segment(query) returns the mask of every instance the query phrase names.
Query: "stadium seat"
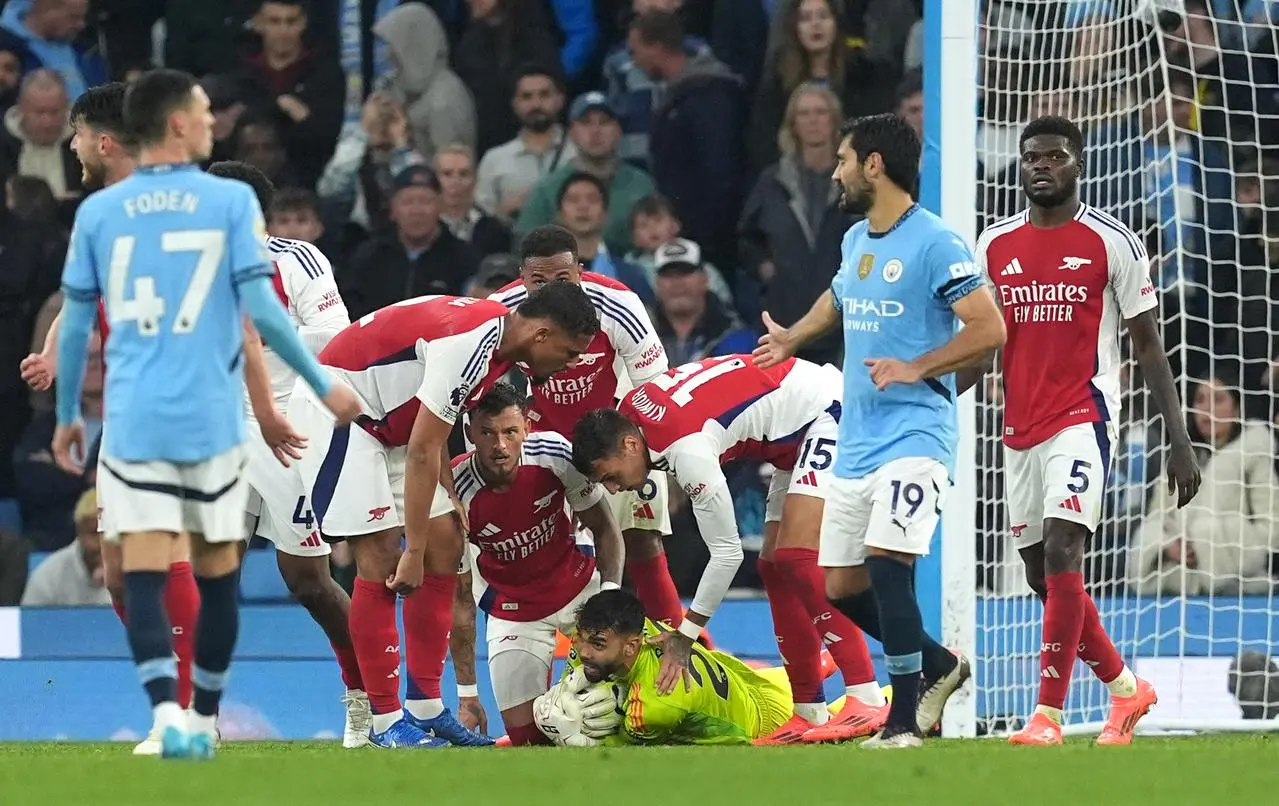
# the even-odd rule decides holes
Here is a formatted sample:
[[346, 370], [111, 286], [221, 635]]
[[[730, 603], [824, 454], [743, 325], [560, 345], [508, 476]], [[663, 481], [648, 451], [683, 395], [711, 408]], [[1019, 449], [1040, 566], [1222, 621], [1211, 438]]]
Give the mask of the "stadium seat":
[[277, 565], [275, 551], [252, 550], [246, 552], [243, 559], [240, 583], [240, 594], [242, 602], [259, 604], [280, 603], [289, 601], [290, 597], [288, 590], [280, 575]]
[[48, 552], [30, 552], [28, 559], [28, 580], [39, 564], [43, 562], [51, 554]]
[[5, 498], [0, 500], [0, 530], [18, 535], [22, 535], [22, 523], [20, 507], [16, 499]]

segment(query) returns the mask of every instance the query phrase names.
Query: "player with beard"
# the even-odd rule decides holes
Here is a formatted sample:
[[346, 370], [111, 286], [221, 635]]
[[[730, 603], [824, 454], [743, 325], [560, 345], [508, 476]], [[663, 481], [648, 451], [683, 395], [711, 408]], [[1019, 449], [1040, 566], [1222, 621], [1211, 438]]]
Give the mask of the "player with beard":
[[969, 248], [951, 228], [914, 201], [921, 147], [913, 128], [898, 115], [882, 114], [851, 120], [842, 127], [833, 179], [840, 184], [842, 210], [866, 215], [844, 235], [841, 264], [830, 288], [800, 321], [785, 329], [764, 314], [767, 329], [756, 352], [756, 362], [769, 367], [793, 355], [803, 343], [842, 324], [845, 336], [844, 389], [834, 476], [827, 494], [819, 561], [826, 569], [826, 596], [865, 632], [881, 640], [894, 692], [886, 726], [863, 745], [872, 748], [919, 747], [922, 737], [940, 718], [945, 701], [971, 673], [969, 665], [926, 637], [913, 587], [914, 560], [928, 554], [946, 497], [958, 440], [955, 370], [981, 361], [1004, 342], [1005, 328], [999, 311], [976, 269]]
[[[562, 435], [547, 431], [528, 434], [527, 401], [508, 383], [500, 382], [471, 410], [467, 430], [475, 449], [453, 461], [455, 490], [467, 513], [469, 541], [480, 549], [474, 564], [486, 587], [477, 598], [487, 617], [488, 658], [493, 691], [512, 745], [547, 744], [546, 737], [533, 725], [533, 699], [547, 690], [556, 644], [556, 631], [571, 634], [578, 606], [603, 588], [618, 588], [622, 570], [622, 539], [601, 487], [589, 482], [572, 466], [571, 447]], [[573, 520], [566, 503], [594, 536], [595, 556], [581, 551], [575, 542]]]
[[[71, 146], [81, 164], [83, 185], [91, 191], [117, 184], [133, 172], [137, 158], [137, 146], [125, 130], [123, 116], [126, 85], [118, 81], [89, 89], [76, 100], [68, 115], [74, 131]], [[174, 541], [169, 576], [165, 589], [165, 608], [172, 627], [175, 652], [178, 659], [178, 702], [187, 708], [191, 695], [191, 668], [196, 618], [199, 607], [199, 594], [191, 568], [189, 547], [184, 537]], [[21, 363], [22, 378], [36, 391], [48, 390], [56, 373], [56, 356], [61, 313], [52, 321], [41, 352], [28, 355]], [[295, 450], [299, 444], [272, 402], [269, 387], [250, 385], [250, 395], [264, 406], [262, 423], [265, 440], [281, 453]], [[102, 547], [105, 578], [114, 611], [123, 623], [125, 616], [120, 543], [104, 540]], [[99, 524], [102, 531], [112, 530], [110, 499], [99, 490]], [[246, 342], [246, 377], [264, 362], [261, 350]], [[159, 734], [149, 736], [133, 750], [138, 755], [157, 755], [160, 751]], [[104, 352], [109, 330], [104, 308], [99, 300], [97, 324]]]
[[[1120, 327], [1126, 327], [1142, 374], [1169, 433], [1168, 485], [1183, 508], [1198, 491], [1200, 476], [1159, 329], [1156, 296], [1142, 239], [1118, 220], [1078, 199], [1078, 181], [1084, 167], [1083, 134], [1070, 120], [1052, 115], [1031, 121], [1020, 134], [1022, 188], [1030, 204], [1028, 210], [989, 226], [977, 241], [976, 263], [998, 295], [1008, 335], [1002, 351], [1005, 462], [1009, 520], [1015, 545], [1024, 561], [1027, 581], [1044, 603], [1039, 703], [1026, 726], [1009, 740], [1018, 745], [1053, 745], [1062, 743], [1061, 716], [1077, 656], [1111, 690], [1111, 711], [1097, 744], [1129, 745], [1135, 725], [1157, 700], [1153, 685], [1135, 676], [1115, 649], [1083, 584], [1082, 561], [1086, 544], [1101, 518], [1120, 402]], [[967, 370], [961, 388], [978, 380], [981, 370]]]

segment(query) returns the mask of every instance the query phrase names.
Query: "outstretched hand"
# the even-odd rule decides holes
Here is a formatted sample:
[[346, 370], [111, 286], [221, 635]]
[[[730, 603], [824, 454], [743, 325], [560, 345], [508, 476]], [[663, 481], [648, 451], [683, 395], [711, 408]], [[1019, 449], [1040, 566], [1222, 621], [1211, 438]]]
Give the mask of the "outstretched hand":
[[795, 338], [789, 329], [782, 327], [773, 320], [766, 310], [762, 315], [762, 319], [766, 332], [758, 340], [758, 346], [753, 352], [753, 360], [755, 365], [764, 368], [775, 366], [795, 354], [796, 348]]

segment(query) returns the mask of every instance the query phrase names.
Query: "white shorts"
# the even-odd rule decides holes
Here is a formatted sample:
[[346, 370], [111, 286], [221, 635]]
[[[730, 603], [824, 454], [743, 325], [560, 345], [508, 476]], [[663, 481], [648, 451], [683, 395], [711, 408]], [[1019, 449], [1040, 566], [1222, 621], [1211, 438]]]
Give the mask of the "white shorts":
[[[335, 540], [370, 534], [403, 525], [404, 487], [406, 448], [386, 446], [355, 425], [335, 429], [333, 416], [309, 391], [304, 394], [300, 383], [290, 399], [288, 418], [295, 429], [309, 440], [298, 465], [304, 491], [308, 496], [315, 521], [324, 539]], [[454, 506], [442, 486], [437, 484], [430, 516], [434, 518], [452, 512]]]
[[908, 457], [890, 461], [867, 476], [855, 479], [832, 477], [823, 516], [818, 565], [825, 567], [843, 567], [860, 566], [865, 562], [867, 547], [919, 556], [926, 556], [951, 484], [945, 467], [934, 458]]
[[108, 540], [118, 540], [121, 534], [155, 531], [200, 534], [209, 543], [228, 542], [244, 539], [243, 516], [248, 495], [243, 446], [236, 446], [203, 462], [181, 464], [163, 461], [129, 462], [102, 455], [97, 487], [111, 503], [112, 511], [104, 534]]
[[664, 472], [653, 470], [649, 475], [642, 488], [637, 491], [620, 491], [616, 494], [604, 493], [620, 529], [624, 531], [632, 529], [654, 531], [664, 536], [672, 534], [668, 504], [668, 481]]
[[834, 464], [838, 433], [838, 423], [829, 412], [825, 412], [809, 426], [800, 448], [794, 469], [790, 471], [775, 470], [771, 478], [766, 498], [765, 523], [780, 522], [786, 496], [793, 494], [825, 499], [834, 475]]
[[1066, 428], [1042, 443], [1022, 451], [1004, 448], [1008, 516], [1015, 548], [1019, 550], [1041, 543], [1043, 537], [1043, 521], [1047, 518], [1055, 518], [1079, 524], [1091, 531], [1095, 530], [1102, 516], [1106, 482], [1115, 436], [1107, 422], [1077, 424]]
[[247, 478], [251, 489], [245, 514], [246, 536], [260, 536], [270, 541], [279, 551], [294, 556], [305, 557], [328, 556], [332, 549], [321, 539], [302, 486], [302, 479], [295, 460], [287, 467], [281, 465], [262, 437], [255, 420], [248, 418], [246, 425], [249, 435], [245, 445], [247, 454]]
[[492, 615], [488, 615], [486, 633], [492, 687], [500, 711], [532, 700], [547, 690], [555, 652], [557, 631], [569, 636], [573, 632], [577, 609], [600, 589], [600, 577], [597, 571], [577, 596], [557, 612], [543, 619], [526, 622], [507, 621]]

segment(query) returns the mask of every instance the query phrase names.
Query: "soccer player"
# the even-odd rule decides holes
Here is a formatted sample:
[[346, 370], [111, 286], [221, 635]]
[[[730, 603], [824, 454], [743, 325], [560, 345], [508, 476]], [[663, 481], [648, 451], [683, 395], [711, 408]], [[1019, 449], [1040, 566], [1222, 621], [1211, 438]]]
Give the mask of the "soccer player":
[[1077, 655], [1112, 692], [1111, 710], [1098, 744], [1129, 745], [1136, 723], [1157, 700], [1152, 684], [1135, 677], [1113, 645], [1083, 584], [1082, 560], [1088, 538], [1100, 522], [1120, 405], [1120, 325], [1127, 328], [1140, 369], [1170, 435], [1168, 482], [1183, 507], [1197, 494], [1200, 476], [1159, 330], [1156, 295], [1142, 240], [1119, 221], [1078, 199], [1078, 184], [1084, 161], [1082, 132], [1068, 119], [1049, 115], [1030, 122], [1020, 134], [1022, 188], [1030, 205], [1027, 211], [989, 226], [979, 238], [975, 259], [999, 297], [1008, 336], [1002, 352], [1005, 462], [1009, 519], [1015, 545], [1024, 561], [1028, 583], [1045, 603], [1038, 705], [1025, 728], [1010, 738], [1014, 744], [1060, 745], [1062, 713]]
[[[492, 744], [492, 739], [469, 732], [443, 704], [439, 687], [448, 646], [459, 564], [462, 558], [464, 513], [453, 489], [447, 446], [448, 437], [461, 411], [472, 406], [517, 362], [524, 362], [539, 381], [573, 364], [599, 329], [598, 317], [584, 291], [570, 283], [554, 282], [534, 293], [514, 313], [495, 302], [464, 297], [428, 296], [410, 299], [372, 312], [341, 331], [318, 356], [329, 374], [351, 384], [361, 399], [363, 413], [354, 427], [336, 427], [303, 384], [298, 382], [289, 403], [289, 419], [309, 441], [299, 466], [323, 540], [350, 542], [357, 570], [348, 626], [372, 713], [371, 742], [380, 747], [414, 747]], [[396, 624], [396, 594], [404, 595], [405, 642], [409, 675], [406, 703], [399, 700], [400, 639]], [[401, 552], [401, 535], [407, 537], [407, 549]]]
[[[260, 535], [275, 545], [278, 568], [287, 588], [329, 638], [346, 688], [343, 699], [346, 708], [343, 747], [356, 748], [367, 744], [371, 715], [348, 629], [349, 597], [331, 576], [329, 566], [330, 547], [315, 529], [297, 468], [284, 466], [257, 427], [251, 427], [246, 445], [250, 501], [246, 516], [246, 536]], [[335, 334], [351, 323], [337, 288], [329, 261], [319, 249], [306, 242], [268, 236], [267, 245], [273, 264], [272, 286], [305, 344], [314, 353], [322, 349]], [[270, 388], [274, 406], [265, 409], [246, 396], [246, 413], [250, 426], [257, 426], [259, 413], [268, 424], [278, 411], [285, 410], [298, 375], [272, 350], [266, 349], [260, 382]], [[275, 190], [269, 179], [257, 169], [243, 162], [224, 161], [210, 165], [207, 173], [249, 184], [263, 210], [270, 210]], [[254, 339], [257, 334], [251, 331], [245, 338]]]
[[[106, 423], [99, 480], [114, 507], [108, 539], [122, 541], [127, 631], [140, 679], [150, 698], [165, 757], [212, 757], [216, 715], [238, 630], [237, 595], [238, 550], [247, 488], [242, 476], [244, 428], [241, 367], [243, 309], [282, 357], [313, 385], [339, 421], [354, 418], [359, 406], [351, 391], [327, 378], [293, 331], [271, 287], [263, 216], [249, 187], [203, 174], [196, 166], [213, 148], [208, 97], [190, 75], [174, 70], [154, 70], [141, 77], [125, 96], [125, 122], [140, 148], [135, 173], [85, 200], [77, 214], [63, 278], [64, 310], [58, 349], [57, 421], [52, 450], [60, 466], [72, 470], [83, 453], [83, 425], [77, 415], [86, 344], [99, 297], [103, 295], [112, 334], [105, 349], [113, 370], [106, 380]], [[201, 600], [194, 654], [193, 716], [189, 719], [177, 702], [172, 639], [162, 603], [174, 538], [185, 530], [190, 536], [193, 565]]]
[[[594, 304], [601, 321], [600, 330], [575, 366], [531, 389], [532, 403], [529, 415], [533, 428], [569, 435], [585, 412], [602, 407], [612, 407], [625, 392], [668, 370], [667, 356], [644, 305], [633, 291], [614, 279], [582, 269], [574, 236], [561, 226], [549, 225], [530, 230], [520, 242], [520, 278], [489, 297], [514, 310], [535, 288], [558, 278], [580, 285]], [[651, 618], [677, 625], [684, 609], [668, 567], [662, 540], [671, 533], [666, 475], [655, 470], [640, 490], [607, 494], [617, 522], [623, 531], [627, 572]]]
[[[729, 654], [693, 646], [689, 686], [665, 694], [660, 685], [662, 659], [655, 643], [668, 629], [644, 618], [645, 609], [635, 596], [621, 589], [600, 592], [587, 600], [577, 613], [573, 648], [564, 680], [537, 701], [538, 728], [572, 746], [647, 744], [746, 744], [771, 734], [791, 717], [791, 694], [786, 689], [784, 676], [779, 680], [750, 668]], [[580, 707], [577, 697], [587, 685], [608, 682], [625, 693], [614, 694], [609, 687], [597, 685], [587, 696], [600, 701], [602, 708]], [[602, 740], [581, 732], [591, 711], [601, 711], [599, 729], [588, 733], [607, 734]], [[619, 707], [624, 715], [619, 720], [612, 712]]]
[[837, 735], [867, 735], [880, 727], [886, 714], [864, 638], [858, 629], [826, 601], [817, 556], [825, 496], [834, 460], [841, 382], [838, 370], [791, 358], [767, 370], [753, 366], [749, 355], [709, 358], [673, 369], [630, 392], [618, 408], [592, 411], [580, 420], [573, 437], [574, 461], [580, 471], [612, 490], [638, 489], [653, 469], [669, 472], [691, 500], [698, 527], [711, 555], [691, 606], [676, 632], [663, 635], [661, 691], [671, 691], [687, 671], [694, 639], [721, 602], [744, 557], [723, 465], [741, 459], [769, 462], [776, 468], [767, 496], [765, 541], [760, 568], [769, 596], [776, 633], [795, 700], [794, 717], [761, 743], [793, 744], [829, 718], [823, 693], [820, 654], [824, 639], [843, 674], [849, 697], [834, 726]]
[[[478, 603], [487, 615], [488, 659], [493, 690], [512, 746], [549, 743], [533, 723], [532, 701], [547, 690], [558, 632], [571, 633], [577, 608], [603, 587], [618, 588], [622, 570], [622, 538], [601, 487], [586, 480], [572, 465], [571, 446], [563, 436], [550, 430], [528, 434], [527, 401], [509, 383], [499, 382], [470, 410], [468, 431], [475, 450], [454, 460], [455, 490], [468, 515], [468, 539], [480, 549], [474, 565], [486, 587]], [[595, 537], [595, 557], [579, 551], [566, 503]]]
[[882, 641], [894, 693], [887, 724], [865, 746], [873, 748], [913, 748], [940, 718], [945, 701], [971, 673], [968, 662], [954, 656], [925, 635], [913, 586], [914, 559], [927, 554], [946, 498], [957, 441], [955, 369], [983, 360], [1006, 336], [999, 311], [976, 270], [968, 246], [938, 218], [915, 203], [911, 190], [917, 182], [921, 145], [912, 127], [898, 115], [882, 114], [851, 120], [842, 127], [834, 177], [841, 189], [841, 209], [866, 215], [845, 234], [841, 264], [830, 288], [801, 320], [784, 329], [764, 313], [765, 332], [755, 357], [765, 367], [792, 355], [801, 345], [843, 323], [845, 338], [844, 394], [835, 472], [827, 498], [821, 549], [828, 598], [863, 630]]

